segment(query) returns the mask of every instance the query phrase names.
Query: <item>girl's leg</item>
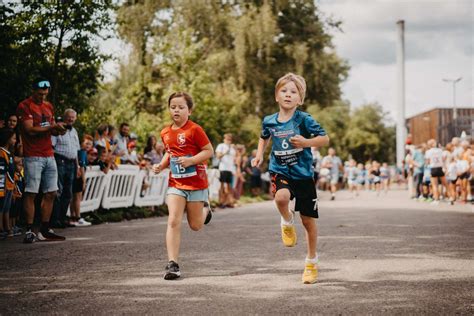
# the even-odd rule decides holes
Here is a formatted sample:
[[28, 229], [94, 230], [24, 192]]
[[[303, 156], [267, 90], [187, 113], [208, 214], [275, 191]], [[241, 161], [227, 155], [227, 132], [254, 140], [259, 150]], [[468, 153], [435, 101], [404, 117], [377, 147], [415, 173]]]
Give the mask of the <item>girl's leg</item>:
[[464, 202], [467, 200], [467, 179], [461, 179], [461, 198], [460, 200]]
[[456, 199], [456, 191], [455, 193], [456, 184], [451, 182], [450, 180], [448, 185], [449, 187], [449, 195], [451, 203], [453, 203]]
[[204, 204], [204, 202], [187, 202], [186, 206], [187, 216], [187, 220], [190, 228], [194, 231], [198, 231], [203, 227], [205, 218], [206, 218], [207, 212], [207, 210], [204, 214], [205, 210], [203, 210]]
[[293, 218], [292, 214], [289, 210], [288, 204], [290, 200], [291, 195], [289, 190], [284, 188], [277, 191], [274, 199], [277, 206], [278, 210], [283, 218], [286, 222], [291, 222]]
[[439, 200], [438, 180], [438, 178], [436, 177], [432, 177], [431, 180], [433, 195], [434, 200], [437, 201]]
[[301, 217], [302, 223], [305, 229], [305, 231], [307, 242], [307, 257], [308, 259], [312, 259], [316, 257], [317, 241], [317, 226], [316, 219], [308, 216], [301, 215]]
[[166, 241], [168, 257], [169, 261], [173, 261], [177, 262], [178, 257], [179, 253], [181, 234], [181, 224], [183, 217], [184, 212], [186, 205], [186, 201], [185, 197], [172, 194], [167, 195], [167, 202], [169, 214], [168, 221], [166, 236]]

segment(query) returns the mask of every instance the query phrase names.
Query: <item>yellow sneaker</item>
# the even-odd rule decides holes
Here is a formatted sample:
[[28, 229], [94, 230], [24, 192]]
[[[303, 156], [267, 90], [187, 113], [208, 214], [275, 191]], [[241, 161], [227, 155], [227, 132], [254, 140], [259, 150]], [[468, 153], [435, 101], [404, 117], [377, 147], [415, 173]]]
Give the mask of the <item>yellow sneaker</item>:
[[288, 247], [292, 247], [296, 245], [297, 239], [296, 231], [294, 225], [281, 225], [282, 240], [284, 245]]
[[317, 264], [310, 263], [306, 263], [305, 266], [305, 268], [302, 277], [302, 282], [305, 284], [313, 284], [317, 282], [318, 273], [318, 269]]

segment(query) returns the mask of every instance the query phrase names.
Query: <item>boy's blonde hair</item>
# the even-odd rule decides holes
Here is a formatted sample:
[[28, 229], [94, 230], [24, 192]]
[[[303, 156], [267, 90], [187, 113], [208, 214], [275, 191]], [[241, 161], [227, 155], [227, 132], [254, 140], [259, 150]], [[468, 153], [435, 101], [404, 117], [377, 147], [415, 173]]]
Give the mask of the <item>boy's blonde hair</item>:
[[305, 98], [306, 87], [306, 83], [304, 78], [303, 77], [290, 72], [286, 74], [280, 78], [278, 80], [275, 87], [275, 97], [277, 96], [277, 92], [278, 92], [280, 88], [289, 82], [294, 82], [298, 90], [299, 96], [300, 94], [301, 103], [303, 103]]

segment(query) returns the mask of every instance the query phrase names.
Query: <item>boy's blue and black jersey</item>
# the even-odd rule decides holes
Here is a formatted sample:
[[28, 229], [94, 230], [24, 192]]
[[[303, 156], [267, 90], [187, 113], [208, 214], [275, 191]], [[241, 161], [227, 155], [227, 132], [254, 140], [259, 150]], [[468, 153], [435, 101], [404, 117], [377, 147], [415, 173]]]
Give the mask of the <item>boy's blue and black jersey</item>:
[[286, 122], [278, 122], [278, 113], [267, 116], [263, 119], [261, 138], [264, 139], [272, 138], [272, 150], [270, 159], [269, 172], [281, 174], [292, 179], [307, 179], [313, 177], [314, 169], [311, 148], [294, 148], [288, 139], [296, 135], [301, 135], [306, 138], [312, 138], [318, 136], [326, 136], [325, 130], [321, 127], [319, 123], [312, 118], [310, 114], [297, 110], [291, 119]]

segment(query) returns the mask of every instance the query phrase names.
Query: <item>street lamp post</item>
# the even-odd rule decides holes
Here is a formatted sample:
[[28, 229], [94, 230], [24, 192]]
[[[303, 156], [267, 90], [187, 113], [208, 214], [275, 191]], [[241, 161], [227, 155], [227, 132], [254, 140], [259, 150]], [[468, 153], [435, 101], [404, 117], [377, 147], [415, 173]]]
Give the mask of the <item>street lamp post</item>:
[[456, 82], [457, 84], [460, 80], [461, 82], [462, 77], [460, 77], [456, 79], [447, 79], [443, 78], [442, 80], [445, 82], [452, 83], [453, 87], [453, 118], [454, 136], [456, 136], [457, 130], [456, 131], [457, 123], [456, 124], [457, 117], [456, 98]]
[[456, 101], [456, 91], [455, 87], [456, 83], [457, 83], [463, 78], [461, 77], [460, 77], [456, 79], [443, 79], [444, 82], [448, 82], [453, 84], [453, 120], [456, 120], [457, 118]]

